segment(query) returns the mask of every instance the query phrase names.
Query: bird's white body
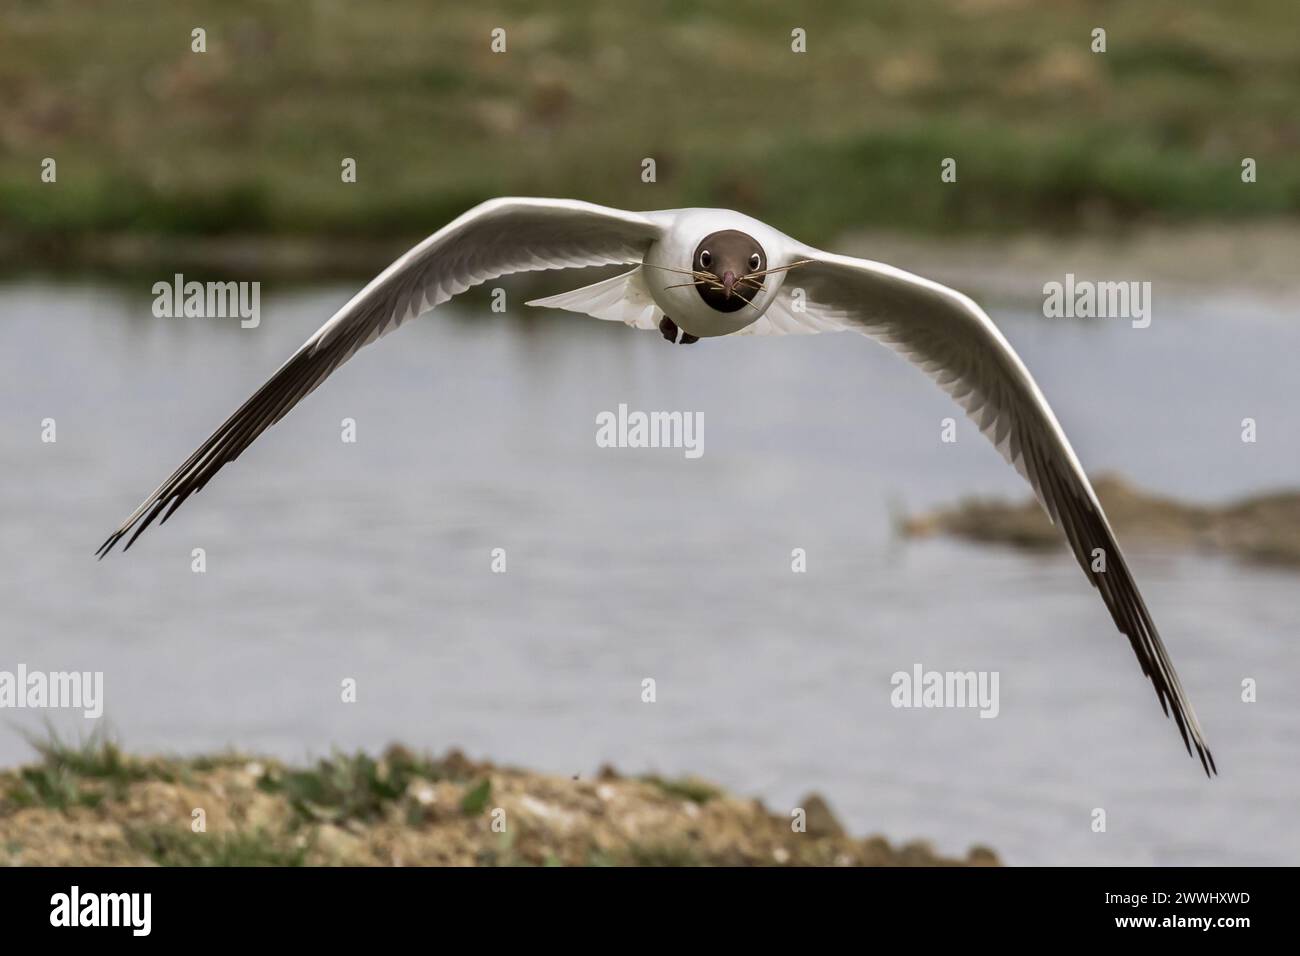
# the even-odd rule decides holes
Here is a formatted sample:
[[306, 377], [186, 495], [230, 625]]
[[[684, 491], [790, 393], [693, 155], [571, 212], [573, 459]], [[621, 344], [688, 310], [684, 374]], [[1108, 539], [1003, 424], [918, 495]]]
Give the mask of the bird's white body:
[[756, 294], [750, 306], [728, 314], [711, 308], [692, 286], [681, 284], [680, 270], [690, 267], [694, 251], [707, 235], [726, 230], [737, 230], [751, 236], [766, 250], [769, 263], [783, 262], [790, 252], [788, 237], [759, 220], [730, 210], [703, 208], [667, 210], [662, 214], [665, 227], [664, 234], [649, 247], [643, 265], [647, 272], [642, 279], [658, 307], [684, 330], [698, 337], [715, 337], [737, 333], [763, 316], [776, 299], [785, 278], [785, 273], [776, 273], [766, 278], [763, 289]]
[[1038, 385], [991, 319], [968, 297], [932, 281], [882, 263], [834, 254], [810, 247], [747, 215], [717, 208], [632, 212], [564, 199], [501, 198], [476, 206], [407, 252], [375, 278], [311, 336], [298, 351], [154, 492], [100, 548], [101, 557], [130, 532], [127, 547], [158, 516], [163, 520], [362, 347], [468, 289], [495, 277], [526, 271], [621, 265], [635, 268], [600, 282], [528, 304], [574, 311], [643, 329], [657, 329], [674, 342], [738, 334], [777, 335], [851, 331], [865, 334], [893, 348], [927, 374], [961, 406], [1003, 456], [1028, 481], [1132, 647], [1167, 713], [1172, 713], [1189, 751], [1194, 747], [1208, 774], [1215, 767], [1194, 713], [1087, 476]]

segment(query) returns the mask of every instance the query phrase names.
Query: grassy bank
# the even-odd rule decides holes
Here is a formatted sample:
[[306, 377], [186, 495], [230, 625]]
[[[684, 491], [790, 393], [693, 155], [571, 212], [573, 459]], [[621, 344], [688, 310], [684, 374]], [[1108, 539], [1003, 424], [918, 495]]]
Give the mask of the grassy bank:
[[[1291, 161], [1300, 132], [1295, 106], [1300, 77], [1290, 0], [1257, 0], [1225, 6], [1207, 1], [1045, 5], [1019, 0], [824, 2], [805, 6], [655, 0], [630, 6], [583, 0], [541, 8], [531, 3], [429, 4], [420, 0], [386, 0], [381, 15], [372, 4], [339, 2], [113, 4], [0, 0], [0, 233], [10, 237], [10, 256], [45, 262], [75, 250], [77, 237], [108, 234], [203, 236], [234, 234], [376, 238], [423, 235], [479, 199], [500, 194], [570, 195], [636, 209], [714, 203], [741, 207], [817, 242], [862, 224], [924, 230], [1101, 229], [1138, 222], [1290, 216], [1300, 211], [1300, 167]], [[958, 182], [940, 184], [939, 163], [948, 156], [958, 159]], [[1244, 155], [1260, 163], [1257, 184], [1239, 180]], [[1090, 30], [1106, 28], [1108, 52], [1090, 53]], [[342, 158], [357, 159], [357, 183], [341, 183]], [[790, 31], [807, 30], [807, 54], [791, 53]], [[57, 184], [39, 180], [44, 157], [57, 159]], [[207, 30], [207, 53], [191, 53], [191, 29]], [[490, 52], [490, 32], [506, 29], [506, 53]], [[645, 156], [657, 161], [657, 183], [640, 181]]]
[[771, 810], [696, 779], [627, 778], [606, 767], [594, 778], [549, 776], [468, 759], [456, 751], [436, 760], [392, 746], [380, 757], [338, 755], [303, 768], [232, 754], [190, 759], [133, 757], [98, 737], [77, 747], [54, 740], [38, 744], [39, 762], [0, 773], [0, 865], [733, 865], [997, 865], [993, 852], [974, 847], [965, 860], [944, 859], [921, 842], [895, 847], [879, 836], [860, 840], [846, 834], [823, 799], [812, 794], [802, 800], [804, 828], [796, 833], [791, 810]]

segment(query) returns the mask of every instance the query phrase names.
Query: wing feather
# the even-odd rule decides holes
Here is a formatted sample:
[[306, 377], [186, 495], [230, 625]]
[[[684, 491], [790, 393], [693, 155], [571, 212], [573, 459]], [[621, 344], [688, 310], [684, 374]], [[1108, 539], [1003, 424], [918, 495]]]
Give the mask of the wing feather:
[[[803, 289], [807, 304], [804, 313], [786, 312], [796, 318], [809, 315], [808, 329], [817, 330], [827, 324], [872, 335], [915, 363], [958, 403], [1010, 464], [1029, 482], [1042, 506], [1064, 534], [1082, 570], [1100, 594], [1118, 629], [1126, 635], [1167, 716], [1172, 715], [1189, 754], [1195, 751], [1208, 776], [1217, 769], [1194, 712], [1097, 497], [1057, 419], [1026, 367], [988, 316], [968, 297], [931, 281], [880, 263], [834, 255], [804, 247], [801, 255], [814, 261], [792, 271], [781, 294], [787, 300], [795, 287]], [[1092, 570], [1099, 555], [1104, 556], [1104, 570]]]
[[606, 321], [618, 321], [635, 328], [657, 330], [663, 314], [646, 286], [643, 268], [639, 266], [631, 271], [591, 285], [550, 297], [528, 301], [527, 306], [558, 309], [585, 314]]
[[126, 549], [162, 514], [165, 522], [187, 498], [201, 490], [223, 466], [236, 459], [260, 434], [283, 417], [355, 353], [412, 318], [489, 279], [517, 272], [641, 262], [650, 244], [661, 234], [662, 222], [649, 216], [568, 200], [495, 199], [475, 207], [403, 255], [366, 286], [316, 332], [167, 479], [127, 519], [95, 552], [102, 558], [128, 533]]

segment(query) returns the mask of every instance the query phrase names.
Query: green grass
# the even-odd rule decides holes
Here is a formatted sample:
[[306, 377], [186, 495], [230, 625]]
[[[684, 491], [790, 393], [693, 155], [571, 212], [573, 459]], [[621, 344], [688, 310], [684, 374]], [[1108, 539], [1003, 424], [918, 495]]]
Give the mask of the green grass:
[[[44, 738], [27, 738], [41, 760], [22, 769], [3, 797], [16, 808], [37, 806], [66, 810], [76, 807], [96, 807], [108, 797], [121, 797], [132, 783], [144, 780], [184, 781], [192, 775], [223, 766], [245, 764], [248, 759], [235, 753], [178, 760], [129, 758], [107, 734], [98, 730], [79, 743], [66, 742], [49, 728]], [[390, 805], [404, 800], [411, 781], [460, 780], [459, 772], [440, 762], [393, 747], [377, 759], [365, 754], [337, 754], [304, 768], [285, 767], [270, 762], [256, 783], [265, 792], [284, 796], [300, 821], [343, 823], [349, 820], [369, 821], [382, 817]], [[461, 808], [468, 814], [481, 812], [490, 797], [490, 781], [485, 778], [466, 792]]]
[[[1293, 0], [1148, 0], [1144, 3], [1054, 4], [981, 0], [827, 0], [797, 8], [776, 1], [652, 0], [628, 6], [586, 0], [543, 6], [516, 0], [430, 6], [422, 0], [385, 0], [381, 14], [367, 4], [250, 1], [96, 5], [63, 0], [0, 0], [0, 232], [30, 237], [33, 249], [54, 255], [67, 238], [117, 232], [174, 235], [248, 234], [378, 237], [425, 235], [475, 201], [501, 194], [567, 195], [636, 209], [715, 203], [743, 208], [815, 242], [860, 225], [985, 232], [1030, 226], [1073, 230], [1133, 223], [1291, 215], [1300, 212], [1300, 166], [1292, 159], [1300, 131], [1300, 60], [1295, 53]], [[1108, 30], [1108, 53], [1091, 54], [1088, 33], [1097, 25]], [[343, 185], [338, 166], [345, 155], [358, 161], [358, 183]], [[939, 183], [940, 159], [958, 159], [958, 183]], [[1240, 183], [1243, 156], [1259, 160], [1259, 182]], [[491, 54], [488, 33], [507, 28], [509, 52]], [[808, 53], [789, 52], [791, 28], [807, 29]], [[58, 183], [39, 182], [40, 161], [58, 160]], [[190, 53], [190, 30], [208, 31], [208, 53]], [[656, 158], [658, 182], [640, 182], [641, 158]]]
[[691, 778], [667, 779], [652, 774], [639, 778], [644, 782], [651, 784], [669, 795], [702, 805], [719, 796], [721, 792], [716, 788], [706, 783]]
[[403, 799], [411, 781], [418, 779], [433, 782], [448, 777], [441, 765], [428, 759], [409, 755], [403, 751], [391, 750], [378, 761], [361, 752], [354, 755], [339, 754], [318, 762], [314, 767], [302, 769], [272, 767], [258, 782], [265, 792], [283, 795], [301, 821], [341, 822], [353, 819], [367, 821], [382, 817], [390, 805]]
[[684, 844], [647, 844], [633, 843], [613, 854], [595, 852], [589, 855], [588, 866], [687, 867], [704, 865], [704, 861], [694, 849]]
[[83, 789], [79, 778], [65, 768], [42, 765], [26, 767], [21, 770], [16, 784], [12, 785], [6, 795], [7, 801], [18, 807], [47, 807], [52, 809], [67, 810], [76, 807], [96, 807], [103, 799], [104, 793]]
[[197, 833], [172, 827], [150, 826], [127, 828], [127, 843], [162, 866], [268, 866], [291, 867], [304, 865], [307, 851], [305, 847], [279, 845], [270, 835], [254, 831], [227, 834]]
[[461, 802], [461, 810], [468, 815], [480, 815], [489, 803], [491, 792], [491, 783], [489, 779], [485, 778], [472, 788], [467, 791]]
[[163, 768], [149, 765], [126, 757], [115, 742], [98, 729], [83, 741], [74, 744], [63, 740], [51, 729], [45, 739], [27, 738], [41, 759], [39, 763], [22, 768], [16, 781], [5, 795], [7, 801], [19, 807], [40, 806], [61, 810], [99, 805], [107, 795], [122, 792], [134, 781], [168, 774]]

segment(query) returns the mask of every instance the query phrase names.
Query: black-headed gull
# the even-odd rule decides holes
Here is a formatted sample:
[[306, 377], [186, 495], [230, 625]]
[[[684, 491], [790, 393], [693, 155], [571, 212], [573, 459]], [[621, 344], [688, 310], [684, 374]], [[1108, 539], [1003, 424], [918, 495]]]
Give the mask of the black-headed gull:
[[913, 361], [953, 397], [1032, 487], [1047, 513], [1063, 531], [1079, 563], [1132, 646], [1167, 715], [1171, 712], [1190, 754], [1194, 746], [1208, 776], [1215, 766], [1198, 722], [1093, 489], [1051, 409], [1027, 369], [988, 316], [969, 297], [934, 282], [881, 263], [827, 253], [801, 243], [762, 222], [730, 210], [700, 208], [643, 212], [624, 211], [571, 200], [501, 197], [475, 207], [401, 256], [338, 311], [108, 538], [96, 553], [102, 558], [129, 532], [126, 548], [161, 514], [164, 520], [358, 350], [415, 317], [490, 279], [517, 272], [625, 264], [636, 265], [630, 272], [574, 291], [528, 304], [570, 310], [661, 332], [669, 340], [689, 344], [701, 338], [740, 334], [789, 334], [853, 330], [873, 336]]

